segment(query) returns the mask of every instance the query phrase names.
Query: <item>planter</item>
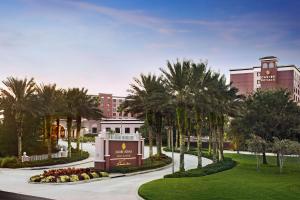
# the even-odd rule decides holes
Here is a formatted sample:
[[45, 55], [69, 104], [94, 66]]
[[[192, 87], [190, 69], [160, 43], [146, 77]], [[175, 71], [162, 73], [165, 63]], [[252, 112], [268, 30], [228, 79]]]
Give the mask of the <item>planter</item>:
[[37, 175], [30, 177], [29, 182], [32, 183], [71, 183], [84, 181], [88, 181], [94, 179], [100, 179], [105, 177], [109, 177], [109, 174], [106, 172], [97, 171], [97, 170], [90, 168], [68, 168], [66, 169], [59, 169], [44, 171], [44, 173], [39, 175]]

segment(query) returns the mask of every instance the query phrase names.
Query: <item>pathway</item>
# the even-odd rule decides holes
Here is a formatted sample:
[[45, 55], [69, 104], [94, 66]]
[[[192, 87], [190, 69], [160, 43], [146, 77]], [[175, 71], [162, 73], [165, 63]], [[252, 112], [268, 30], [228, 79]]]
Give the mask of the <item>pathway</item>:
[[[29, 177], [36, 174], [42, 173], [42, 170], [7, 169], [0, 169], [0, 190], [47, 198], [61, 200], [93, 200], [98, 199], [121, 200], [130, 200], [137, 199], [137, 191], [140, 185], [149, 181], [161, 178], [165, 175], [171, 173], [171, 166], [169, 168], [153, 172], [131, 176], [116, 178], [100, 181], [82, 184], [70, 185], [54, 185], [32, 184], [26, 183]], [[196, 168], [197, 164], [197, 157], [190, 155], [185, 155], [185, 165], [186, 169]], [[86, 144], [82, 147], [93, 154], [91, 154], [93, 157], [94, 148], [93, 144]], [[178, 170], [179, 154], [175, 153], [174, 155], [175, 165], [175, 170]], [[85, 164], [81, 164], [75, 167], [85, 167], [92, 166], [94, 163], [89, 163]], [[203, 164], [206, 165], [212, 162], [211, 161], [203, 157]], [[145, 155], [148, 155], [149, 148], [145, 146]], [[171, 156], [171, 153], [165, 153], [170, 156]]]

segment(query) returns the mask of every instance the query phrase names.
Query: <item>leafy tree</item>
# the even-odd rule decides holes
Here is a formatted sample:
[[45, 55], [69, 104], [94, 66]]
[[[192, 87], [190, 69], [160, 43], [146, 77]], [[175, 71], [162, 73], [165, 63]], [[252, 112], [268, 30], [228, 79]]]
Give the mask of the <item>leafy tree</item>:
[[257, 171], [259, 171], [260, 167], [260, 154], [264, 152], [264, 149], [266, 145], [267, 144], [265, 140], [260, 137], [253, 134], [252, 134], [250, 139], [247, 140], [248, 149], [249, 151], [254, 153], [256, 157], [257, 163]]
[[[273, 142], [273, 137], [279, 138], [280, 140], [285, 139], [291, 139], [299, 134], [299, 128], [300, 118], [298, 117], [300, 113], [299, 107], [297, 105], [290, 97], [290, 93], [285, 90], [270, 90], [266, 91], [258, 90], [253, 96], [249, 96], [246, 102], [246, 109], [241, 118], [243, 126], [245, 126], [245, 129], [269, 142]], [[266, 146], [263, 146], [263, 163], [267, 165], [267, 161], [265, 153], [266, 151]]]
[[274, 140], [273, 145], [273, 151], [277, 153], [279, 156], [279, 161], [280, 173], [282, 173], [284, 163], [285, 159], [285, 155], [287, 155], [293, 153], [293, 145], [292, 141], [288, 139], [284, 139], [280, 140], [279, 138], [275, 137], [272, 139]]

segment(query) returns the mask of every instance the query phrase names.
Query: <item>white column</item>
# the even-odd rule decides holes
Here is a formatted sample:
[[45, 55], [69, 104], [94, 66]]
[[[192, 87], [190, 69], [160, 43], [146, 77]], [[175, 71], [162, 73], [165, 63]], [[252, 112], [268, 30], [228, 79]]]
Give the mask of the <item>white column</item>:
[[109, 154], [109, 140], [107, 137], [105, 140], [105, 155], [108, 156]]
[[95, 157], [95, 161], [104, 161], [104, 138], [98, 136], [98, 137], [95, 138], [95, 149], [96, 153]]

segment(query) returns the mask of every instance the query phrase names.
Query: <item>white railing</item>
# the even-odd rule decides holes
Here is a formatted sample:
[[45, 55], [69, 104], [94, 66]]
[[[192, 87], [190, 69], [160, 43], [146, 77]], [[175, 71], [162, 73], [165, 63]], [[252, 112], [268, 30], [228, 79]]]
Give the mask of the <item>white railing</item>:
[[[22, 162], [31, 161], [47, 160], [48, 158], [48, 154], [36, 155], [27, 156], [26, 153], [27, 152], [24, 152], [22, 158]], [[57, 152], [58, 153], [53, 153], [51, 154], [51, 158], [58, 158], [67, 157], [68, 153], [68, 152], [63, 150], [62, 148], [61, 151]]]
[[125, 133], [127, 134], [113, 133], [115, 134], [107, 134], [108, 138], [108, 139], [117, 140], [139, 140], [140, 138], [140, 134], [138, 133], [127, 133], [129, 134]]

